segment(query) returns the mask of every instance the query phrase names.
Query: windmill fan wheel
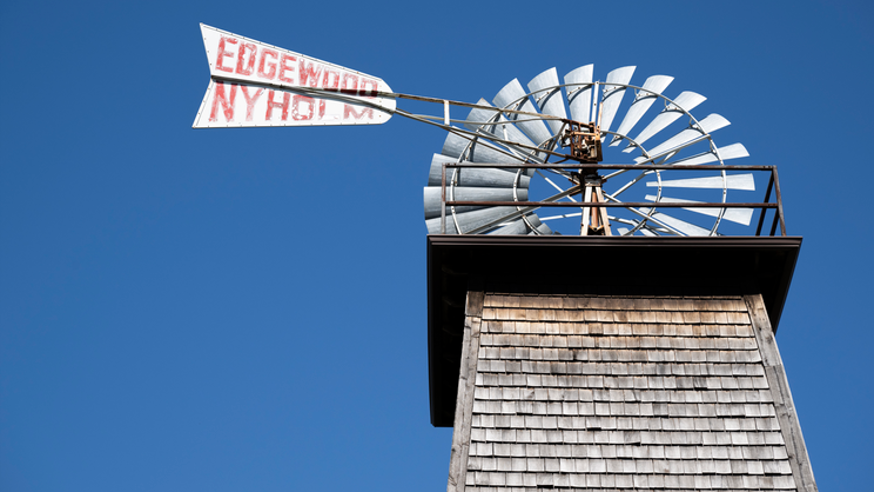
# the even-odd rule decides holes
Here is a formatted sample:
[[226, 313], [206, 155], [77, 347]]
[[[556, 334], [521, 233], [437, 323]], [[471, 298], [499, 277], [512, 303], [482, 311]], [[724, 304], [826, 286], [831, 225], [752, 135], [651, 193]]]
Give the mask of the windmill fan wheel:
[[[503, 87], [490, 102], [482, 98], [460, 126], [451, 128], [440, 153], [433, 156], [424, 197], [425, 218], [429, 234], [590, 234], [668, 236], [708, 236], [720, 234], [720, 228], [750, 226], [754, 210], [742, 208], [695, 207], [695, 202], [726, 203], [729, 190], [741, 193], [755, 190], [753, 175], [722, 170], [688, 170], [688, 166], [724, 165], [727, 160], [749, 156], [741, 143], [717, 147], [711, 134], [729, 125], [728, 120], [716, 113], [700, 119], [690, 112], [707, 99], [688, 90], [671, 97], [664, 95], [674, 78], [666, 75], [651, 75], [639, 86], [630, 83], [636, 67], [623, 67], [610, 71], [603, 81], [594, 79], [593, 64], [569, 71], [560, 82], [555, 67], [545, 71], [528, 82], [526, 90], [516, 78]], [[599, 160], [600, 164], [659, 165], [659, 169], [598, 169], [583, 171], [546, 165], [591, 163]], [[610, 207], [551, 208], [508, 203], [533, 201], [560, 202], [604, 202], [621, 205]], [[591, 135], [584, 153], [570, 136], [583, 131], [597, 130], [597, 153]], [[444, 201], [478, 202], [465, 205], [443, 206]], [[661, 207], [665, 203], [686, 203], [690, 206]]]

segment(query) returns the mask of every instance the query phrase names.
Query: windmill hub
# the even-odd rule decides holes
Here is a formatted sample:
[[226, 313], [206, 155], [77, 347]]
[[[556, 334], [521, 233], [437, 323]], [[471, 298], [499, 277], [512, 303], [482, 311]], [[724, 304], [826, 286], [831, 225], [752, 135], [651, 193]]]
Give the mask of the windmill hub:
[[600, 127], [593, 122], [588, 124], [570, 120], [565, 120], [565, 129], [562, 138], [562, 145], [570, 148], [572, 157], [582, 163], [597, 163], [603, 161], [603, 155], [601, 145], [601, 138]]

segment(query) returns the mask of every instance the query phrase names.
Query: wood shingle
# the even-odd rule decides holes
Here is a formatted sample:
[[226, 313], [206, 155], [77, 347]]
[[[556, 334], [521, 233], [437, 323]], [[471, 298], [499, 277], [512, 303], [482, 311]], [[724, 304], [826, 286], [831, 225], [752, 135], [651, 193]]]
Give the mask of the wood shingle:
[[468, 312], [468, 318], [480, 328], [465, 337], [463, 361], [472, 370], [459, 385], [459, 400], [453, 449], [450, 491], [526, 492], [556, 488], [606, 491], [741, 490], [816, 490], [799, 486], [798, 469], [787, 446], [787, 425], [778, 415], [777, 406], [784, 405], [767, 370], [774, 365], [772, 354], [762, 352], [748, 304], [742, 297], [594, 296], [550, 296], [487, 292], [482, 295], [480, 312]]

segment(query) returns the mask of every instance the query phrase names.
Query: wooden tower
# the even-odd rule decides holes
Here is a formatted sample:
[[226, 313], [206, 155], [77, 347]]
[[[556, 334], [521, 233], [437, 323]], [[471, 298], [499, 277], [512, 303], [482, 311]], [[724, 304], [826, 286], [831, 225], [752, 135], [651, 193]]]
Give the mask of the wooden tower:
[[[447, 491], [530, 491], [550, 489], [614, 491], [745, 490], [817, 490], [774, 335], [802, 240], [797, 237], [621, 237], [432, 235], [428, 237], [429, 350], [431, 417], [434, 426], [454, 426]], [[524, 269], [534, 259], [548, 259], [555, 268]]]

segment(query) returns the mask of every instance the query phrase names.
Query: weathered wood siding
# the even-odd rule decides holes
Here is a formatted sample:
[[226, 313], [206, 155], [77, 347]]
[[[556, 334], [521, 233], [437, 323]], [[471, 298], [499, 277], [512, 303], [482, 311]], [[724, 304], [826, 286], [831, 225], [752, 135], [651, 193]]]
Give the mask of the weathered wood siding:
[[[547, 296], [469, 292], [448, 491], [530, 491], [555, 488], [610, 491], [631, 490], [796, 490], [812, 492], [816, 489], [787, 387], [776, 388], [786, 379], [778, 360], [763, 361], [763, 353], [772, 360], [777, 349], [761, 351], [747, 303], [742, 296], [672, 297], [638, 296]], [[754, 313], [759, 327], [763, 313]]]

